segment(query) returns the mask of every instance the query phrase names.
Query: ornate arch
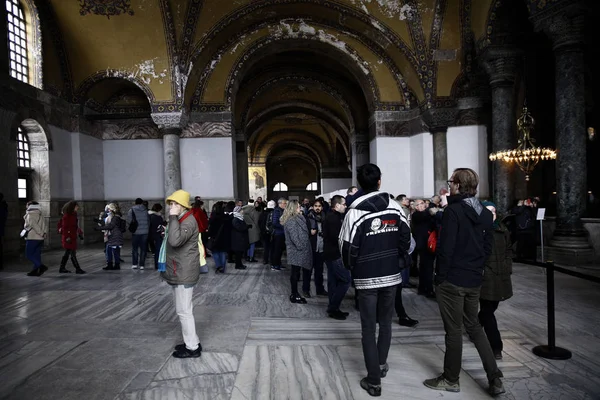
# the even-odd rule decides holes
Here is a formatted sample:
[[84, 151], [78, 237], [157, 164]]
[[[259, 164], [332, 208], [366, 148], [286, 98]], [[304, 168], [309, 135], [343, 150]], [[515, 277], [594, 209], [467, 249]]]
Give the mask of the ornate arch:
[[[247, 130], [247, 136], [249, 141], [269, 122], [274, 115], [280, 116], [296, 112], [301, 112], [319, 118], [325, 123], [331, 126], [332, 130], [338, 139], [342, 144], [347, 155], [348, 153], [348, 144], [352, 137], [351, 133], [341, 120], [335, 116], [328, 113], [328, 110], [318, 105], [311, 104], [307, 102], [287, 102], [278, 104], [264, 110], [251, 119], [246, 126]], [[339, 129], [346, 134], [346, 140], [340, 135]]]
[[288, 141], [284, 143], [281, 142], [273, 144], [269, 149], [265, 158], [266, 162], [271, 157], [273, 152], [280, 149], [282, 147], [286, 147], [290, 149], [297, 148], [301, 148], [302, 151], [306, 150], [305, 154], [309, 154], [314, 157], [313, 161], [314, 160], [318, 161], [317, 170], [321, 169], [323, 165], [323, 161], [318, 153], [308, 144], [302, 142], [296, 141]]
[[[306, 130], [289, 128], [291, 129], [281, 129], [271, 132], [260, 141], [255, 144], [255, 151], [252, 151], [251, 159], [251, 163], [260, 162], [257, 157], [260, 157], [264, 149], [270, 146], [269, 139], [285, 134], [299, 134], [298, 139], [294, 142], [301, 142], [310, 145], [310, 143], [299, 140], [303, 139], [317, 142], [315, 147], [323, 149], [322, 153], [316, 152], [320, 154], [323, 160], [328, 156], [332, 156], [329, 144], [323, 141], [323, 138], [316, 134]], [[268, 152], [264, 159], [266, 160]]]
[[316, 86], [321, 90], [337, 100], [344, 111], [349, 122], [349, 128], [351, 135], [355, 130], [355, 124], [351, 109], [341, 93], [335, 88], [323, 81], [315, 78], [299, 75], [286, 75], [272, 78], [263, 83], [255, 92], [247, 103], [242, 115], [240, 125], [245, 127], [249, 116], [250, 109], [258, 97], [265, 91], [278, 84], [289, 81], [304, 83], [308, 83]]
[[86, 96], [90, 89], [99, 82], [106, 79], [123, 79], [133, 83], [134, 84], [143, 91], [147, 98], [150, 105], [154, 103], [155, 99], [154, 95], [149, 86], [140, 79], [132, 75], [128, 72], [118, 70], [108, 69], [106, 70], [99, 71], [87, 77], [74, 92], [74, 101], [81, 104], [86, 100]]
[[[417, 57], [397, 34], [383, 22], [339, 1], [333, 0], [254, 0], [249, 4], [236, 10], [220, 19], [210, 30], [203, 39], [196, 44], [189, 57], [187, 65], [195, 62], [202, 52], [208, 45], [212, 41], [223, 31], [231, 25], [238, 22], [245, 17], [260, 11], [264, 8], [282, 4], [297, 4], [306, 3], [323, 6], [332, 9], [341, 14], [345, 17], [350, 16], [370, 26], [374, 26], [379, 33], [384, 37], [392, 42], [408, 59], [416, 70], [418, 63]], [[346, 30], [349, 27], [338, 24], [337, 27], [342, 30]]]
[[[196, 87], [192, 99], [192, 109], [198, 109], [202, 111], [230, 111], [234, 94], [234, 85], [239, 84], [244, 69], [249, 70], [251, 66], [262, 58], [280, 51], [275, 45], [280, 43], [283, 47], [283, 42], [302, 42], [305, 48], [307, 44], [317, 43], [321, 46], [325, 46], [342, 59], [348, 61], [349, 69], [361, 88], [368, 104], [374, 109], [379, 102], [379, 88], [373, 77], [373, 71], [355, 49], [347, 44], [345, 46], [347, 53], [331, 44], [317, 40], [315, 36], [302, 38], [286, 35], [280, 36], [271, 34], [256, 41], [238, 57], [227, 77], [224, 96], [225, 102], [218, 110], [209, 110], [207, 106], [200, 104], [211, 73], [206, 68], [201, 77]], [[308, 47], [312, 51], [323, 54], [325, 53], [320, 47]], [[363, 69], [359, 74], [358, 68]], [[259, 52], [259, 56], [254, 55]], [[399, 102], [398, 107], [402, 105]]]
[[[389, 70], [404, 101], [396, 106], [390, 104], [389, 106], [403, 111], [408, 103], [408, 108], [413, 108], [417, 106], [418, 102], [415, 94], [405, 81], [401, 72], [396, 64], [382, 48], [375, 42], [367, 37], [361, 32], [354, 30], [347, 26], [343, 26], [324, 19], [315, 19], [311, 14], [295, 14], [293, 19], [277, 17], [263, 20], [247, 27], [235, 35], [213, 52], [209, 59], [218, 60], [228, 49], [236, 46], [244, 38], [253, 32], [266, 28], [274, 29], [281, 26], [284, 21], [292, 23], [310, 23], [310, 27], [314, 30], [313, 26], [335, 30], [340, 33], [348, 35], [359, 42], [380, 58]], [[293, 39], [316, 40], [327, 43], [314, 34], [306, 30], [301, 32], [276, 36], [272, 34], [256, 41], [264, 40], [269, 37], [277, 39]], [[201, 74], [193, 97], [199, 101], [202, 97], [205, 86], [212, 71], [207, 65]], [[346, 48], [349, 52], [353, 62], [357, 64], [361, 69], [368, 68], [372, 77], [373, 71], [350, 45], [344, 43]], [[409, 57], [403, 52], [418, 75], [423, 76], [418, 59], [414, 57]], [[231, 92], [229, 84], [226, 91], [227, 105], [231, 106]], [[365, 86], [359, 78], [355, 76], [363, 88], [363, 93]], [[432, 87], [431, 81], [424, 89]], [[246, 61], [243, 55], [238, 60]], [[426, 72], [424, 80], [429, 79]], [[196, 104], [192, 99], [192, 105]]]

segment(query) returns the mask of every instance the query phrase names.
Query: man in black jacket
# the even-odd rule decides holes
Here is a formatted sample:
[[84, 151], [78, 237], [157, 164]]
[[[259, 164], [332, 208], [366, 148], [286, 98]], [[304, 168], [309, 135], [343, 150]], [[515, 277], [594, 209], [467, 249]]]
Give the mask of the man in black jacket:
[[[394, 303], [397, 286], [401, 283], [401, 271], [409, 250], [411, 241], [410, 229], [405, 215], [398, 203], [390, 199], [389, 193], [379, 192], [381, 181], [381, 171], [375, 164], [365, 164], [357, 169], [357, 180], [365, 194], [355, 199], [347, 211], [339, 238], [342, 258], [345, 266], [352, 270], [352, 276], [357, 292], [361, 320], [363, 353], [368, 374], [359, 384], [372, 396], [381, 396], [381, 377], [385, 377], [388, 371], [387, 358], [391, 341], [391, 327], [394, 310]], [[379, 338], [375, 340], [376, 323], [379, 322]]]
[[322, 225], [323, 237], [323, 257], [327, 265], [328, 290], [329, 302], [327, 312], [329, 317], [340, 320], [345, 320], [349, 313], [342, 312], [339, 308], [344, 297], [349, 288], [351, 279], [349, 271], [345, 268], [341, 258], [338, 241], [346, 209], [344, 196], [336, 195], [331, 198], [331, 206], [332, 212], [326, 215], [325, 219]]
[[443, 214], [442, 224], [437, 252], [437, 261], [435, 281], [437, 299], [446, 334], [445, 339], [446, 350], [444, 360], [444, 372], [438, 377], [424, 381], [424, 385], [432, 389], [460, 392], [459, 378], [462, 356], [462, 326], [464, 321], [465, 328], [476, 347], [485, 369], [489, 383], [489, 392], [493, 397], [505, 392], [501, 379], [503, 375], [498, 367], [489, 342], [478, 320], [479, 295], [483, 279], [484, 265], [492, 250], [493, 240], [493, 215], [475, 197], [479, 181], [476, 172], [467, 168], [460, 168], [455, 170], [449, 181], [450, 193], [447, 206]]

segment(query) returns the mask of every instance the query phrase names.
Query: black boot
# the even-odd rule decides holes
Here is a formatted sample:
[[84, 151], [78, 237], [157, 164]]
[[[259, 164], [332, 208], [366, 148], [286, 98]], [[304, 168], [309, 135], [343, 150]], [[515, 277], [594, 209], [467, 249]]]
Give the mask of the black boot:
[[66, 268], [66, 264], [68, 260], [69, 256], [69, 254], [67, 253], [65, 253], [61, 260], [60, 266], [59, 273], [71, 273], [71, 271], [67, 269]]
[[76, 270], [76, 274], [84, 274], [87, 272], [83, 270], [82, 270], [79, 264], [75, 254], [72, 254], [71, 256], [71, 260]]
[[104, 270], [111, 270], [116, 269], [113, 266], [113, 262], [107, 262], [106, 268], [105, 266], [103, 269]]
[[113, 270], [120, 270], [120, 264], [118, 263], [117, 262], [114, 266]]

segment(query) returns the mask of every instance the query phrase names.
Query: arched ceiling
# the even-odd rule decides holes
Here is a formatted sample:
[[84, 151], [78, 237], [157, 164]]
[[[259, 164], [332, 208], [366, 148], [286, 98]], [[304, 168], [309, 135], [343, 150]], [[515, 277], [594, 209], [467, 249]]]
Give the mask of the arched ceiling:
[[[490, 26], [490, 12], [498, 0], [235, 0], [89, 0], [81, 1], [33, 0], [39, 10], [43, 28], [44, 52], [49, 64], [44, 66], [45, 84], [73, 101], [87, 101], [77, 96], [86, 88], [107, 78], [121, 78], [137, 84], [146, 95], [154, 112], [196, 107], [200, 111], [218, 111], [237, 107], [236, 95], [242, 94], [241, 82], [255, 65], [276, 66], [275, 55], [283, 50], [310, 53], [313, 59], [322, 59], [316, 72], [323, 70], [332, 59], [342, 67], [328, 69], [359, 88], [371, 111], [412, 108], [427, 104], [434, 106], [451, 100], [453, 83], [464, 69], [463, 56], [465, 33], [472, 30], [476, 39], [486, 34]], [[104, 85], [112, 85], [117, 81], [105, 80]], [[340, 86], [330, 85], [342, 93]]]

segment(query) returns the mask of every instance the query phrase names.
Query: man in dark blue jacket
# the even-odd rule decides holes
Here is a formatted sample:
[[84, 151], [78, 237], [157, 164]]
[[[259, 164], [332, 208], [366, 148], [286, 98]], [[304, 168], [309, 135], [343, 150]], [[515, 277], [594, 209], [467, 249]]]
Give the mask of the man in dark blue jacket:
[[[387, 358], [391, 341], [391, 327], [394, 310], [394, 303], [397, 286], [401, 283], [401, 271], [408, 256], [411, 240], [410, 228], [405, 215], [398, 203], [390, 199], [390, 194], [379, 191], [381, 183], [381, 171], [375, 164], [365, 164], [357, 169], [357, 179], [364, 194], [353, 201], [344, 220], [339, 238], [342, 259], [346, 268], [351, 269], [359, 303], [361, 321], [363, 353], [368, 374], [359, 384], [372, 396], [381, 396], [381, 377], [385, 377], [388, 371]], [[379, 337], [375, 340], [376, 323], [379, 323]]]
[[282, 225], [280, 219], [287, 205], [288, 201], [284, 198], [279, 198], [277, 207], [274, 209], [272, 218], [273, 232], [272, 253], [271, 260], [272, 270], [278, 271], [282, 269], [281, 260], [282, 255], [285, 248], [285, 239], [284, 230]]
[[436, 254], [437, 260], [435, 282], [437, 299], [446, 334], [445, 339], [446, 350], [444, 360], [444, 372], [438, 377], [424, 381], [424, 385], [432, 389], [454, 392], [460, 392], [459, 378], [462, 358], [462, 326], [464, 321], [465, 328], [476, 347], [485, 369], [489, 383], [489, 392], [493, 397], [505, 392], [501, 379], [503, 375], [498, 367], [489, 342], [478, 320], [479, 297], [485, 262], [491, 253], [493, 242], [493, 215], [475, 198], [479, 181], [477, 173], [469, 168], [460, 168], [455, 170], [449, 181], [450, 193], [447, 206], [443, 214], [442, 225]]

